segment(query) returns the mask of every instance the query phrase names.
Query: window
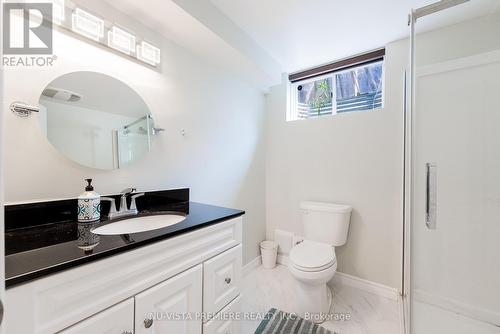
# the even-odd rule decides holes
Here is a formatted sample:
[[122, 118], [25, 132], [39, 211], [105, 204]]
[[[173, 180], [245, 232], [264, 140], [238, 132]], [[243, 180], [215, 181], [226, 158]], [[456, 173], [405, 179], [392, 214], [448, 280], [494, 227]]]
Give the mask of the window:
[[291, 107], [286, 120], [297, 120], [330, 115], [342, 113], [373, 110], [383, 107], [383, 71], [385, 50], [379, 50], [370, 53], [323, 66], [313, 69], [290, 75], [291, 87]]
[[333, 86], [332, 83], [332, 77], [326, 77], [320, 79], [304, 82], [300, 82], [295, 86], [296, 94], [296, 109], [298, 118], [306, 118], [314, 116], [332, 115]]

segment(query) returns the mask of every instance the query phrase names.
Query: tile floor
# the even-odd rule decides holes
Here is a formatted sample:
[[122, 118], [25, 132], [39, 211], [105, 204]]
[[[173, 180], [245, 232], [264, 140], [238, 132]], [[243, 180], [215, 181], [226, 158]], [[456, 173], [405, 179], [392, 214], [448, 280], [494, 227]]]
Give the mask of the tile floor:
[[[334, 284], [333, 289], [334, 299], [331, 311], [335, 313], [349, 314], [352, 319], [343, 321], [333, 320], [321, 324], [326, 328], [338, 334], [400, 334], [400, 308], [398, 302], [351, 287]], [[244, 278], [242, 296], [242, 312], [265, 312], [273, 307], [289, 312], [293, 312], [296, 301], [293, 294], [295, 281], [285, 266], [280, 265], [270, 271], [260, 266], [254, 270]], [[242, 334], [253, 334], [261, 320], [243, 321]]]
[[415, 321], [414, 333], [429, 334], [439, 334], [443, 333], [464, 334], [500, 334], [500, 327], [463, 316], [456, 312], [446, 310], [442, 308], [416, 301], [412, 305], [412, 310]]

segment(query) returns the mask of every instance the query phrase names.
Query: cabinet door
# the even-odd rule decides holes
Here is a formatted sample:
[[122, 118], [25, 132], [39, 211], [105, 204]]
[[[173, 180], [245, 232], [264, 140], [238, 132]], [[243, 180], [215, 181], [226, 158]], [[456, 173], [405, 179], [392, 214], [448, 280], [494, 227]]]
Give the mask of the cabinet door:
[[204, 312], [214, 314], [218, 312], [239, 295], [241, 289], [242, 269], [242, 245], [237, 246], [218, 255], [204, 262], [204, 294], [203, 298]]
[[134, 326], [134, 301], [132, 297], [130, 299], [120, 303], [72, 326], [58, 333], [62, 334], [133, 334]]
[[241, 332], [242, 315], [241, 312], [241, 297], [238, 297], [222, 310], [213, 318], [209, 321], [203, 325], [203, 334], [240, 334]]
[[135, 296], [135, 334], [163, 334], [167, 333], [184, 334], [194, 334], [201, 333], [202, 327], [202, 322], [200, 317], [202, 310], [202, 265], [198, 265]]

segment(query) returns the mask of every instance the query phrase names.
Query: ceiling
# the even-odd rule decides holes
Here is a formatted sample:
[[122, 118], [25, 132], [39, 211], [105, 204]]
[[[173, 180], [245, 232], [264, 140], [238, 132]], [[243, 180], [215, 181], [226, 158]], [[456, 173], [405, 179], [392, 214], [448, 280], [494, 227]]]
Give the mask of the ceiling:
[[[113, 17], [119, 12], [123, 13], [132, 21], [136, 22], [149, 31], [181, 46], [185, 49], [199, 56], [201, 61], [209, 62], [217, 67], [226, 69], [255, 85], [265, 89], [271, 85], [278, 83], [281, 78], [281, 70], [279, 65], [263, 50], [228, 18], [207, 0], [105, 0], [75, 0], [86, 5], [105, 17]], [[162, 46], [162, 54], [168, 54], [168, 46]], [[123, 22], [124, 26], [132, 22]], [[111, 8], [104, 8], [103, 3]]]
[[[107, 16], [120, 12], [139, 24], [199, 56], [201, 60], [226, 69], [265, 90], [281, 82], [282, 74], [293, 72], [381, 47], [393, 41], [409, 36], [407, 17], [412, 8], [417, 8], [436, 2], [434, 0], [211, 0], [76, 0], [96, 8], [105, 3], [114, 9], [108, 11]], [[491, 13], [500, 8], [500, 0], [472, 0], [466, 3], [419, 20], [417, 31], [427, 31]]]
[[[388, 43], [408, 36], [407, 16], [412, 8], [418, 8], [436, 2], [435, 0], [288, 0], [205, 0], [211, 2], [252, 38], [278, 62], [286, 72], [292, 72], [384, 46]], [[424, 31], [459, 22], [495, 11], [500, 5], [499, 0], [472, 0], [472, 1], [424, 19], [419, 22], [418, 29]]]

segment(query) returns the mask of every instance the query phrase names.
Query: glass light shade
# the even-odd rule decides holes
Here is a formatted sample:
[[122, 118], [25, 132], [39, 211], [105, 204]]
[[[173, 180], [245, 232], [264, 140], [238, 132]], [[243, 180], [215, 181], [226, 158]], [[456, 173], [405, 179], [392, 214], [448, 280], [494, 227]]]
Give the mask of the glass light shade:
[[126, 31], [115, 26], [113, 26], [111, 30], [108, 31], [108, 46], [115, 49], [128, 55], [132, 54], [134, 52], [136, 43], [136, 39], [134, 35], [127, 32]]
[[151, 44], [144, 41], [142, 41], [140, 45], [137, 45], [137, 58], [142, 61], [154, 66], [157, 66], [160, 62], [160, 49]]
[[99, 42], [104, 35], [104, 21], [101, 19], [79, 8], [76, 8], [72, 15], [72, 30], [77, 33]]
[[65, 22], [65, 4], [64, 0], [52, 0], [53, 10], [53, 22], [59, 25], [61, 25], [64, 20]]

